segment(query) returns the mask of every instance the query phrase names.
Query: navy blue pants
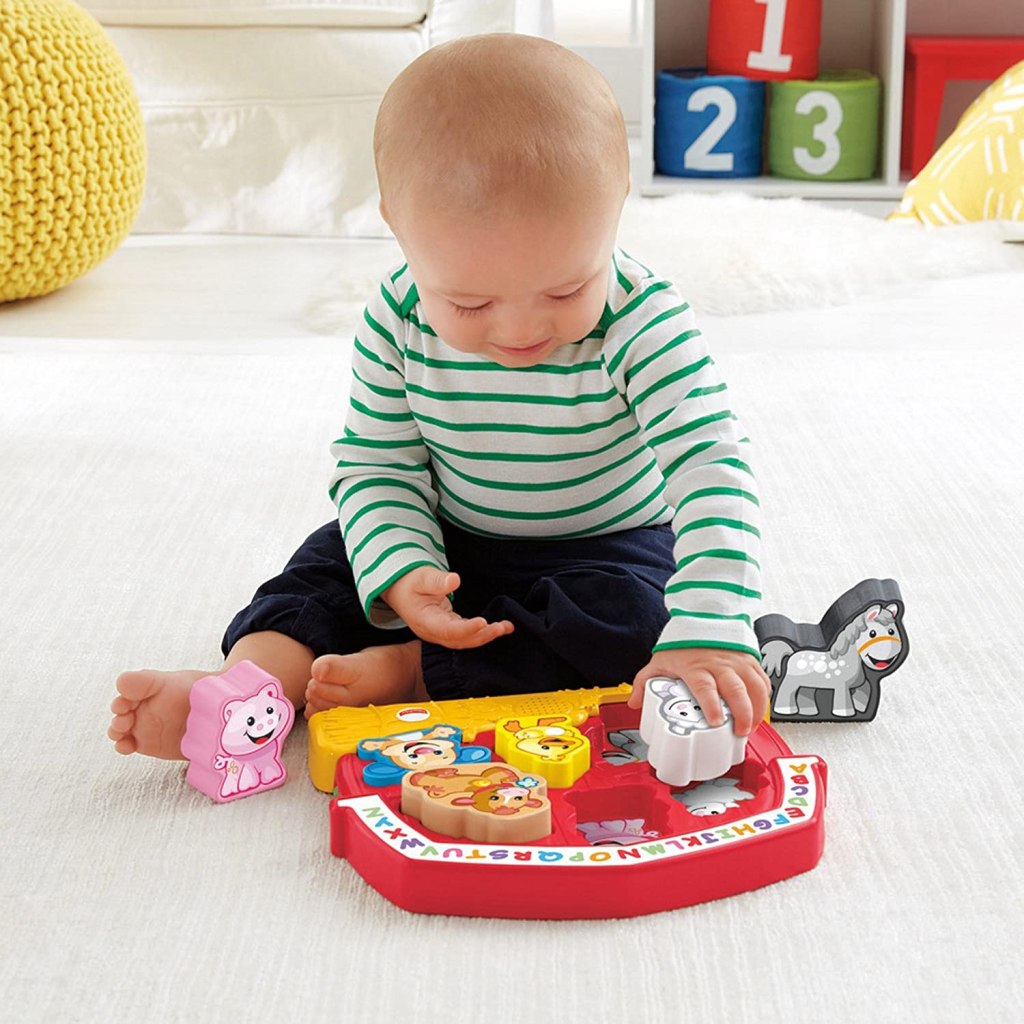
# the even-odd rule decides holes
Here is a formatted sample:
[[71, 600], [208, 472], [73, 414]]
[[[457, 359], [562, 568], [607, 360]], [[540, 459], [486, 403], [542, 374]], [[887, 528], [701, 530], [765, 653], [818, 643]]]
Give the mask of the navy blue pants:
[[[421, 654], [427, 694], [434, 700], [557, 690], [630, 681], [646, 662], [668, 618], [663, 596], [665, 584], [674, 570], [672, 530], [667, 525], [642, 527], [605, 535], [570, 540], [494, 539], [470, 533], [441, 521], [449, 566], [462, 577], [452, 601], [461, 616], [512, 621], [515, 632], [475, 649], [455, 650], [424, 642]], [[259, 587], [250, 604], [233, 619], [222, 642], [225, 655], [242, 636], [259, 631], [279, 631], [311, 649], [315, 655], [355, 653], [367, 647], [405, 642], [415, 638], [409, 629], [381, 629], [370, 625], [363, 612], [337, 522], [332, 522], [314, 532], [300, 547], [281, 574]]]

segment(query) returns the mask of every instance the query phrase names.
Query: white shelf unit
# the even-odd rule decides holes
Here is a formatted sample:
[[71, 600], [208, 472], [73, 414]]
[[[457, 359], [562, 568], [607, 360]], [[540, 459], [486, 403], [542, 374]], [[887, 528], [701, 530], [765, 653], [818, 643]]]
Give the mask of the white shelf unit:
[[[900, 151], [907, 0], [845, 0], [824, 0], [821, 68], [864, 66], [878, 76], [882, 84], [881, 132], [878, 176], [869, 180], [840, 182], [799, 180], [769, 176], [718, 179], [668, 176], [654, 173], [654, 90], [657, 70], [656, 0], [645, 0], [643, 26], [640, 158], [638, 170], [640, 192], [644, 195], [667, 195], [682, 191], [740, 191], [763, 196], [797, 196], [820, 200], [896, 200], [903, 192], [900, 176]], [[867, 61], [845, 62], [841, 56], [845, 42], [857, 31], [867, 38], [859, 38], [851, 49], [865, 56]], [[698, 8], [707, 8], [707, 0], [664, 0], [681, 9], [692, 8], [694, 21], [700, 24]], [[845, 18], [832, 17], [839, 11]]]

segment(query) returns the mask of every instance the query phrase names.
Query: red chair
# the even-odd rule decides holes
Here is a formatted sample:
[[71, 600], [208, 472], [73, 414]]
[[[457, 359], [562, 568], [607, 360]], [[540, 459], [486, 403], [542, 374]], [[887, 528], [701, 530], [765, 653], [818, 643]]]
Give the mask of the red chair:
[[906, 39], [905, 79], [901, 165], [914, 176], [924, 167], [936, 149], [938, 127], [946, 82], [952, 80], [983, 80], [991, 82], [1011, 66], [1024, 59], [1024, 36], [956, 36], [908, 35]]

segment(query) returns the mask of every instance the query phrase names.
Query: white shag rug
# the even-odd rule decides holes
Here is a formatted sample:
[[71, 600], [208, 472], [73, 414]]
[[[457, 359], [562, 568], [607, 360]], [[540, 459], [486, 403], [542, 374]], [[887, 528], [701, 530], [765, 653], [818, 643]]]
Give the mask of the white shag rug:
[[[845, 208], [835, 208], [800, 199], [764, 199], [740, 193], [692, 193], [663, 198], [631, 198], [624, 209], [618, 244], [674, 283], [700, 313], [723, 316], [847, 304], [859, 297], [916, 281], [981, 273], [1024, 269], [1024, 246], [1007, 242], [1004, 227], [996, 221], [935, 229], [882, 220]], [[324, 282], [306, 310], [307, 326], [326, 333], [349, 330], [357, 321], [369, 290], [402, 258], [396, 243], [355, 266], [339, 266]], [[363, 207], [364, 231], [376, 237], [387, 237], [386, 227], [376, 214], [375, 201]]]

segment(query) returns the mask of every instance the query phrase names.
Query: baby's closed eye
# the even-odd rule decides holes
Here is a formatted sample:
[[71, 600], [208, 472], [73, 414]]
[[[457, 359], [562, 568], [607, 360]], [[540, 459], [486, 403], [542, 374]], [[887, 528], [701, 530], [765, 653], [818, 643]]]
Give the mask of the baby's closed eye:
[[457, 315], [462, 316], [470, 317], [481, 313], [492, 305], [490, 301], [477, 306], [464, 306], [456, 303], [449, 300], [450, 304]]

